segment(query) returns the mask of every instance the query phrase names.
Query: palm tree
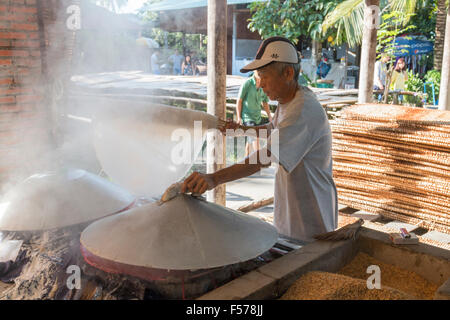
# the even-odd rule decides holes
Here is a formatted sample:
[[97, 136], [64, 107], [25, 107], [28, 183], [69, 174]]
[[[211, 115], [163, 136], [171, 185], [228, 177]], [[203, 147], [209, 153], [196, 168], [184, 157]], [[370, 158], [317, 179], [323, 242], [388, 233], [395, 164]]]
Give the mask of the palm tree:
[[445, 33], [446, 23], [447, 11], [446, 0], [437, 0], [437, 4], [436, 27], [435, 31], [436, 37], [435, 36], [434, 54], [434, 70], [441, 70], [442, 68], [443, 51], [444, 45]]

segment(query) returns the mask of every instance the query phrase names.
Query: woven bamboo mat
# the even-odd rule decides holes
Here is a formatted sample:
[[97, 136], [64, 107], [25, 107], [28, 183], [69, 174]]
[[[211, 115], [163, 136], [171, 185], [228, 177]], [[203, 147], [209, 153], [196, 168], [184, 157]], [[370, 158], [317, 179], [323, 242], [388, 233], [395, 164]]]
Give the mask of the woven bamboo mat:
[[368, 165], [375, 167], [389, 166], [391, 170], [401, 171], [424, 176], [425, 175], [440, 176], [445, 178], [449, 178], [449, 173], [444, 167], [440, 167], [436, 168], [436, 165], [433, 165], [425, 163], [420, 164], [408, 162], [406, 159], [402, 161], [401, 159], [392, 159], [387, 155], [383, 157], [379, 156], [363, 154], [355, 152], [351, 152], [344, 150], [346, 151], [333, 151], [333, 157], [334, 163], [338, 163], [340, 161], [344, 161], [358, 163]]
[[355, 105], [344, 110], [339, 116], [343, 118], [359, 120], [378, 121], [397, 123], [410, 123], [430, 125], [450, 125], [450, 111], [442, 111], [408, 107], [395, 105], [371, 104], [363, 104], [361, 105]]
[[446, 168], [450, 163], [450, 152], [438, 152], [421, 148], [405, 147], [392, 143], [380, 143], [376, 141], [368, 139], [362, 139], [335, 134], [334, 139], [336, 140], [333, 146], [337, 150], [343, 149], [350, 150], [364, 154], [369, 152], [373, 152], [379, 154], [384, 154], [392, 158], [405, 159], [412, 161], [434, 163], [442, 165]]
[[406, 194], [405, 192], [389, 189], [389, 187], [374, 184], [369, 182], [365, 184], [362, 183], [357, 186], [352, 185], [352, 182], [342, 181], [340, 179], [336, 179], [336, 184], [338, 187], [345, 188], [347, 193], [359, 194], [368, 197], [381, 199], [378, 201], [395, 204], [407, 208], [411, 208], [414, 210], [420, 210], [433, 216], [436, 216], [436, 220], [445, 219], [443, 220], [444, 225], [446, 220], [450, 221], [450, 207], [442, 202], [442, 199], [435, 197], [425, 197], [422, 195]]
[[373, 105], [367, 104], [353, 106], [341, 111], [337, 119], [331, 123], [333, 135], [333, 162], [334, 176], [340, 202], [353, 208], [379, 214], [394, 219], [450, 233], [450, 112], [389, 105]]
[[403, 175], [399, 174], [396, 176], [391, 175], [380, 172], [375, 172], [368, 169], [365, 171], [352, 168], [348, 166], [343, 166], [339, 163], [334, 164], [334, 174], [335, 178], [339, 178], [349, 180], [349, 181], [357, 184], [358, 180], [371, 181], [384, 184], [391, 187], [395, 187], [406, 192], [416, 193], [420, 193], [426, 196], [439, 195], [443, 197], [450, 197], [450, 187], [449, 182], [441, 179], [434, 179], [434, 177], [424, 177], [423, 180], [411, 179]]
[[401, 212], [411, 217], [414, 217], [422, 219], [427, 219], [431, 222], [438, 223], [445, 225], [449, 225], [450, 224], [448, 212], [444, 217], [442, 214], [437, 215], [435, 210], [431, 210], [424, 207], [423, 204], [419, 203], [416, 201], [410, 201], [405, 197], [399, 196], [399, 200], [395, 199], [394, 194], [391, 194], [389, 199], [382, 195], [368, 192], [364, 191], [354, 190], [349, 190], [342, 191], [342, 194], [347, 196], [352, 195], [354, 198], [354, 200], [364, 201], [366, 203], [378, 203], [380, 207], [385, 209], [388, 208], [398, 212]]
[[364, 210], [371, 213], [379, 214], [388, 218], [415, 225], [426, 228], [430, 230], [435, 230], [446, 233], [450, 233], [450, 226], [446, 225], [442, 225], [433, 221], [428, 220], [424, 218], [419, 218], [406, 214], [402, 211], [399, 211], [395, 208], [387, 206], [380, 206], [377, 202], [371, 201], [371, 202], [353, 198], [352, 194], [348, 195], [344, 193], [339, 193], [338, 196], [339, 202], [346, 205], [359, 210]]

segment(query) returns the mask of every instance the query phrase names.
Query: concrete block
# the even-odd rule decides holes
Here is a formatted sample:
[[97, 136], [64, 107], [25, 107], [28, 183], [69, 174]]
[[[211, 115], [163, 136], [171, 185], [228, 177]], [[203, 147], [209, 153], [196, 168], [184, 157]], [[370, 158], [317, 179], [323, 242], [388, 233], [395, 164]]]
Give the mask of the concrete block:
[[388, 223], [384, 225], [385, 227], [399, 231], [400, 228], [404, 228], [409, 232], [413, 230], [418, 228], [418, 226], [398, 221], [395, 220], [395, 221], [388, 222]]
[[353, 214], [352, 213], [352, 217], [355, 217], [364, 219], [366, 221], [372, 221], [380, 217], [380, 215], [378, 214], [368, 212], [360, 210], [361, 211], [358, 211]]
[[444, 243], [449, 244], [450, 244], [450, 234], [447, 234], [433, 230], [434, 231], [430, 231], [422, 235], [422, 237], [428, 239]]
[[244, 275], [212, 291], [211, 291], [200, 297], [196, 300], [230, 300], [253, 299], [270, 299], [270, 297], [275, 298], [274, 294], [275, 292], [275, 279], [269, 276], [263, 274], [255, 270]]
[[435, 294], [434, 299], [435, 300], [450, 300], [450, 277], [444, 284], [439, 287]]

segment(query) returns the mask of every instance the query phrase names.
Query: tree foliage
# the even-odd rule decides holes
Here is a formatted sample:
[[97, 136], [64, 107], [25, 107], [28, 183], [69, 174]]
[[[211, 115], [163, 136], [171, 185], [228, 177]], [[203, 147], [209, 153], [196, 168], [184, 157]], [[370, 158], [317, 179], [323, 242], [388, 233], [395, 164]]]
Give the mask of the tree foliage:
[[[165, 47], [167, 41], [167, 47], [171, 49], [178, 49], [181, 53], [185, 52], [187, 54], [195, 54], [195, 58], [205, 61], [207, 54], [207, 36], [203, 36], [199, 34], [185, 34], [183, 43], [183, 32], [167, 32], [157, 27], [159, 23], [159, 13], [147, 10], [149, 5], [162, 1], [163, 0], [148, 0], [144, 5], [139, 12], [139, 16], [146, 22], [142, 34], [144, 37], [148, 37], [158, 42], [161, 47]], [[163, 55], [169, 55], [169, 52], [164, 52]]]
[[283, 1], [277, 0], [271, 0], [266, 2], [254, 2], [249, 5], [249, 9], [251, 10], [252, 16], [249, 20], [248, 28], [253, 32], [258, 32], [263, 39], [273, 36], [283, 36], [289, 39], [295, 43], [297, 43], [299, 37], [303, 35], [318, 41], [322, 41], [335, 34], [334, 30], [330, 30], [324, 34], [322, 30], [322, 23], [326, 15], [335, 8], [339, 1], [335, 0], [309, 0], [303, 1], [287, 0]]

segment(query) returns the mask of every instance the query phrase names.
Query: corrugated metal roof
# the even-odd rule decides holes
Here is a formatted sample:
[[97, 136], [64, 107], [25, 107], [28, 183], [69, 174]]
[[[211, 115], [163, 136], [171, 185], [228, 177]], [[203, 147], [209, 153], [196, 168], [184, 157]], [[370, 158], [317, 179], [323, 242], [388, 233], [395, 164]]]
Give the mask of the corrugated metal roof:
[[[187, 9], [201, 7], [206, 7], [208, 0], [186, 0], [182, 1], [178, 0], [163, 0], [163, 1], [149, 5], [146, 10], [153, 11], [165, 11], [170, 10]], [[244, 4], [254, 2], [268, 1], [266, 0], [228, 0], [227, 3], [229, 5]]]

